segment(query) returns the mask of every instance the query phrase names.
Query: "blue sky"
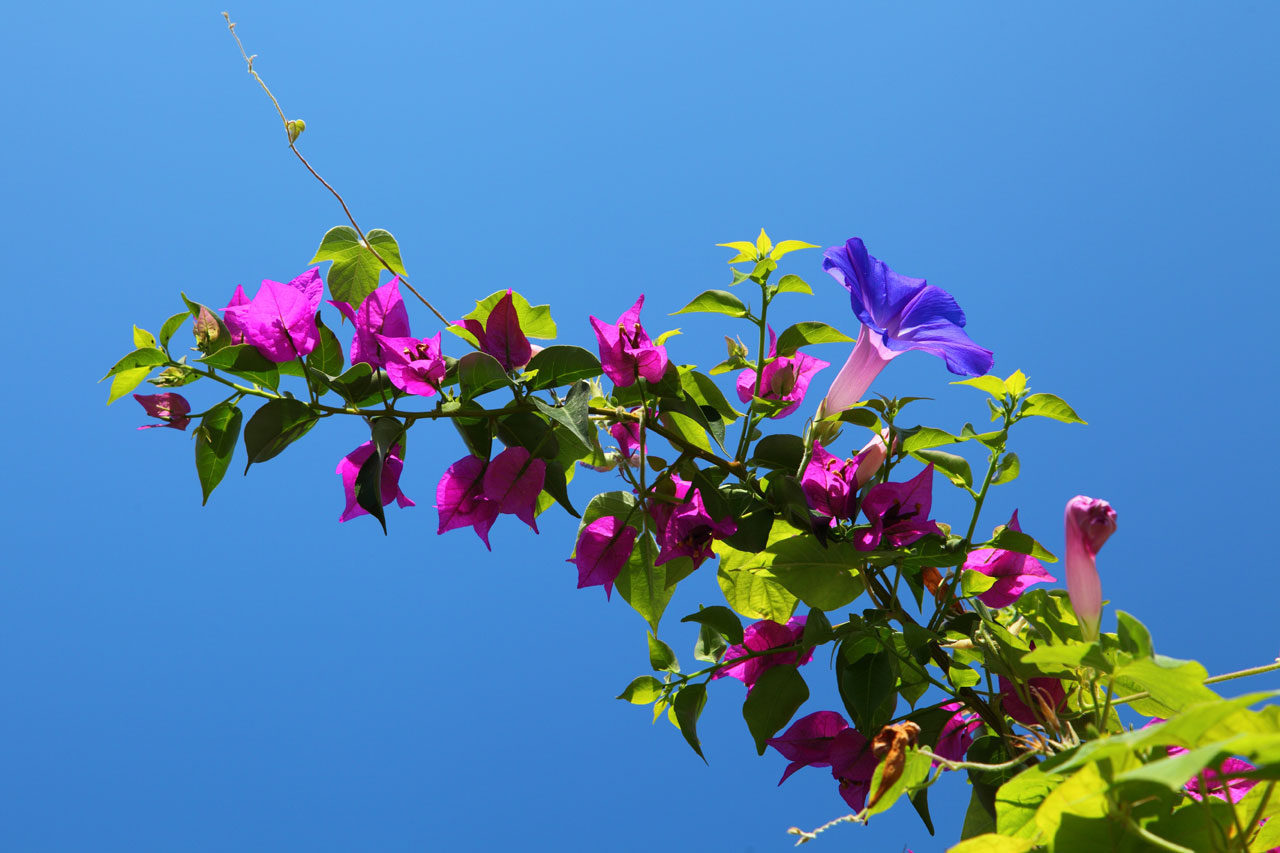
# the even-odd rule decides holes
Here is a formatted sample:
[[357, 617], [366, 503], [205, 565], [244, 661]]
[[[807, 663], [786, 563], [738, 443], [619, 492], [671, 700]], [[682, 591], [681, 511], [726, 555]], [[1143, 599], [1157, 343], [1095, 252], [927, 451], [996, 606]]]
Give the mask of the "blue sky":
[[[302, 148], [368, 227], [393, 231], [415, 282], [452, 318], [498, 287], [551, 303], [563, 341], [592, 345], [587, 313], [612, 319], [644, 291], [650, 329], [683, 328], [670, 345], [677, 361], [711, 365], [723, 356], [721, 318], [662, 316], [729, 278], [718, 243], [768, 233], [830, 246], [856, 235], [896, 269], [951, 290], [1003, 375], [1018, 369], [1073, 404], [1091, 425], [1029, 424], [1014, 438], [1024, 474], [991, 497], [981, 527], [1002, 523], [1016, 506], [1025, 529], [1061, 553], [1061, 507], [1078, 492], [1111, 500], [1120, 528], [1100, 557], [1105, 596], [1147, 622], [1162, 653], [1201, 659], [1213, 673], [1269, 662], [1277, 653], [1269, 521], [1275, 516], [1276, 225], [1277, 9], [1266, 3], [958, 4], [384, 4], [369, 9], [322, 2], [232, 7], [247, 47], [289, 113], [308, 122]], [[99, 375], [129, 347], [132, 322], [154, 330], [189, 297], [222, 306], [236, 285], [296, 276], [342, 211], [288, 154], [273, 110], [247, 74], [215, 6], [48, 4], [7, 12], [10, 133], [3, 138], [10, 303], [2, 344], [11, 372], [1, 610], [0, 837], [11, 850], [442, 849], [785, 850], [788, 825], [813, 826], [845, 812], [829, 776], [810, 770], [775, 788], [784, 761], [755, 755], [739, 710], [742, 686], [716, 682], [702, 724], [707, 768], [669, 725], [611, 698], [647, 667], [643, 621], [619, 601], [574, 588], [571, 518], [546, 516], [541, 537], [504, 517], [489, 554], [467, 530], [436, 537], [432, 495], [440, 471], [464, 451], [448, 428], [416, 441], [401, 485], [420, 506], [390, 513], [388, 538], [368, 518], [342, 525], [336, 460], [362, 440], [358, 424], [325, 424], [273, 462], [229, 478], [202, 510], [187, 434], [135, 430], [141, 411], [128, 399], [106, 410]], [[945, 778], [931, 796], [940, 836], [930, 840], [909, 807], [828, 840], [826, 846], [942, 850], [968, 800], [963, 780]], [[984, 417], [980, 393], [954, 386], [938, 360], [914, 353], [892, 363], [876, 390], [932, 396], [919, 418], [951, 428]], [[810, 251], [789, 259], [817, 294], [779, 304], [783, 323], [820, 318], [854, 331], [847, 302]], [[688, 581], [670, 607], [663, 637], [690, 660], [695, 633], [676, 619], [719, 595], [708, 567]], [[810, 710], [839, 706], [818, 657]], [[574, 495], [615, 486], [583, 472]], [[940, 517], [964, 506], [938, 482]], [[433, 330], [428, 313], [411, 308], [416, 332]], [[838, 364], [845, 352], [832, 344], [814, 353]]]

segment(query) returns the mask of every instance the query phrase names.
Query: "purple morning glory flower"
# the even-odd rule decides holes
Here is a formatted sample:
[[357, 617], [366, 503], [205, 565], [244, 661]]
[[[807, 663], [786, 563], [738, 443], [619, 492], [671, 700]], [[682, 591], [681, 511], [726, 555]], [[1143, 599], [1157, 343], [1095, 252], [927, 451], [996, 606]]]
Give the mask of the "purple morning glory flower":
[[842, 731], [849, 728], [848, 724], [839, 713], [831, 711], [820, 711], [808, 715], [796, 721], [782, 734], [766, 741], [776, 749], [790, 762], [778, 784], [782, 784], [790, 775], [806, 766], [829, 767], [832, 741]]
[[153, 395], [133, 395], [134, 399], [142, 406], [148, 416], [160, 419], [165, 422], [138, 426], [139, 430], [162, 427], [185, 430], [191, 420], [187, 417], [191, 410], [189, 402], [180, 394], [172, 391]]
[[454, 324], [464, 328], [476, 339], [479, 349], [494, 357], [507, 372], [525, 366], [533, 356], [533, 348], [522, 329], [514, 303], [512, 291], [508, 290], [507, 294], [496, 303], [482, 327], [477, 319], [465, 319]]
[[736, 523], [729, 518], [717, 521], [711, 518], [700, 493], [696, 488], [690, 489], [688, 483], [677, 483], [677, 497], [684, 497], [686, 502], [674, 507], [655, 501], [651, 503], [652, 513], [659, 522], [658, 535], [660, 550], [653, 564], [660, 565], [678, 557], [687, 556], [692, 559], [695, 569], [713, 555], [711, 544], [714, 539], [723, 539], [734, 534], [737, 530]]
[[292, 361], [309, 354], [319, 341], [315, 318], [323, 293], [324, 283], [316, 270], [312, 269], [287, 283], [264, 280], [256, 296], [245, 302], [243, 289], [239, 287], [224, 312], [224, 320], [234, 339], [253, 345], [264, 357], [277, 364]]
[[382, 335], [392, 338], [408, 337], [411, 333], [408, 313], [399, 290], [399, 276], [395, 276], [390, 281], [371, 292], [361, 303], [358, 310], [344, 302], [330, 301], [353, 324], [355, 332], [350, 351], [350, 364], [367, 363], [374, 368], [384, 366], [383, 353], [375, 336]]
[[604, 516], [585, 526], [578, 538], [574, 556], [567, 561], [577, 565], [579, 576], [578, 589], [593, 585], [604, 586], [608, 600], [617, 577], [630, 559], [637, 535], [636, 529], [623, 524], [621, 520], [612, 516]]
[[952, 702], [941, 706], [942, 710], [953, 711], [953, 716], [944, 724], [933, 752], [942, 758], [953, 761], [963, 761], [968, 749], [973, 743], [973, 734], [982, 724], [980, 716], [972, 712], [967, 712], [962, 702]]
[[[370, 513], [356, 502], [355, 483], [361, 467], [374, 453], [373, 441], [367, 441], [341, 459], [335, 471], [342, 479], [346, 502], [344, 510], [340, 516], [340, 523]], [[405, 496], [399, 487], [399, 480], [403, 467], [403, 463], [399, 456], [401, 449], [398, 445], [393, 447], [384, 462], [381, 479], [381, 491], [382, 503], [385, 507], [395, 500], [400, 508], [415, 506], [415, 502]]]
[[397, 388], [406, 393], [423, 396], [431, 396], [437, 393], [447, 370], [441, 351], [441, 336], [438, 332], [433, 338], [420, 340], [410, 337], [389, 337], [382, 335], [373, 336], [383, 359], [389, 380]]
[[[770, 326], [770, 347], [768, 355], [772, 359], [763, 369], [759, 396], [764, 399], [792, 401], [790, 405], [769, 416], [779, 418], [789, 415], [799, 407], [815, 374], [830, 364], [801, 352], [788, 357], [776, 358], [777, 336]], [[737, 392], [741, 402], [750, 402], [755, 394], [756, 371], [750, 367], [740, 373], [737, 382]]]
[[665, 348], [652, 342], [640, 323], [639, 318], [644, 299], [642, 294], [630, 309], [624, 312], [614, 324], [610, 325], [593, 316], [589, 318], [598, 339], [603, 371], [619, 387], [625, 387], [635, 384], [638, 375], [651, 383], [658, 383], [662, 378], [669, 362]]
[[842, 411], [862, 399], [874, 379], [889, 361], [909, 350], [921, 350], [943, 358], [949, 371], [959, 375], [972, 376], [986, 374], [993, 365], [992, 353], [974, 343], [963, 330], [966, 323], [965, 315], [951, 295], [926, 281], [897, 274], [881, 261], [869, 255], [861, 238], [851, 238], [845, 245], [828, 248], [824, 254], [823, 268], [850, 292], [852, 307], [862, 325], [854, 350], [832, 384], [825, 401], [825, 413], [830, 414]]
[[1080, 622], [1085, 641], [1096, 639], [1099, 633], [1102, 599], [1100, 580], [1096, 565], [1096, 554], [1116, 529], [1116, 511], [1105, 501], [1077, 495], [1067, 503], [1065, 511], [1066, 574], [1069, 598]]
[[859, 534], [854, 543], [856, 549], [865, 551], [876, 550], [884, 539], [894, 548], [910, 544], [929, 534], [941, 535], [942, 531], [928, 516], [931, 510], [931, 491], [934, 466], [930, 463], [918, 476], [904, 483], [884, 483], [874, 486], [863, 499], [862, 508], [872, 528]]
[[[797, 616], [790, 619], [785, 625], [769, 620], [757, 621], [744, 630], [744, 643], [728, 647], [722, 659], [723, 663], [742, 657], [752, 652], [761, 652], [770, 649], [794, 645], [802, 639], [806, 621], [806, 616]], [[804, 665], [812, 660], [813, 648], [802, 653], [798, 651], [784, 652], [751, 658], [740, 663], [721, 669], [713, 676], [713, 680], [724, 677], [736, 678], [745, 684], [749, 693], [759, 679], [768, 669], [785, 664]]]
[[[975, 571], [997, 579], [994, 585], [976, 597], [988, 606], [997, 609], [1009, 606], [1032, 584], [1056, 580], [1035, 557], [1005, 550], [984, 548], [970, 552], [962, 568]], [[1021, 532], [1016, 509], [1007, 526], [1014, 531]]]
[[488, 461], [472, 455], [467, 455], [449, 467], [438, 483], [436, 497], [439, 520], [438, 534], [462, 527], [472, 527], [485, 545], [491, 550], [488, 534], [499, 513], [498, 503], [485, 496], [483, 480]]

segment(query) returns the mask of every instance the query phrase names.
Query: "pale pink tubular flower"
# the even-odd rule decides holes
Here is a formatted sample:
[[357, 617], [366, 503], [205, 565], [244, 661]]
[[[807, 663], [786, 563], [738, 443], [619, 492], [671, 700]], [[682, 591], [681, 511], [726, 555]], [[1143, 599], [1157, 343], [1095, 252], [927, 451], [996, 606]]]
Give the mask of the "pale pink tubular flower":
[[1096, 565], [1096, 554], [1116, 529], [1116, 511], [1105, 501], [1077, 495], [1067, 503], [1065, 511], [1066, 575], [1069, 596], [1086, 641], [1096, 639], [1099, 633], [1102, 598], [1100, 581]]

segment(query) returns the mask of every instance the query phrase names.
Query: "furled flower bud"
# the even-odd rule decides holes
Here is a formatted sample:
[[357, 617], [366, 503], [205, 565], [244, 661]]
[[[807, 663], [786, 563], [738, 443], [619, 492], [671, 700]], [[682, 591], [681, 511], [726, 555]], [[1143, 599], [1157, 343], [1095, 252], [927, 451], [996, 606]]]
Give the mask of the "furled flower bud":
[[1067, 503], [1065, 513], [1066, 570], [1068, 593], [1086, 641], [1096, 639], [1099, 632], [1102, 599], [1100, 581], [1096, 566], [1096, 554], [1116, 528], [1116, 513], [1106, 501], [1077, 495]]

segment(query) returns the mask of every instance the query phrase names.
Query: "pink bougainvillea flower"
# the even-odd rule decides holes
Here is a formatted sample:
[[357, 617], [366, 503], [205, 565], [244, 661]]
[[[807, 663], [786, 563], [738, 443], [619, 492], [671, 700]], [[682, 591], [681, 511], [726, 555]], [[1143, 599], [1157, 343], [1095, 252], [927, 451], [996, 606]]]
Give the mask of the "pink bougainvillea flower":
[[488, 461], [472, 455], [467, 455], [448, 468], [437, 485], [436, 497], [439, 520], [438, 534], [462, 527], [472, 527], [485, 545], [491, 550], [488, 534], [499, 514], [498, 503], [485, 496], [483, 480]]
[[533, 348], [521, 327], [518, 313], [515, 307], [512, 290], [508, 290], [507, 294], [496, 303], [483, 326], [477, 319], [465, 319], [454, 324], [464, 328], [476, 339], [479, 349], [494, 357], [502, 366], [504, 370], [510, 371], [525, 366], [533, 356]]
[[613, 584], [631, 556], [637, 535], [636, 529], [623, 524], [621, 520], [612, 516], [604, 516], [584, 526], [578, 538], [574, 556], [567, 561], [577, 565], [579, 576], [578, 589], [593, 585], [600, 585], [605, 588], [607, 600], [611, 595]]
[[231, 343], [237, 345], [247, 343], [244, 331], [237, 318], [237, 312], [230, 310], [248, 305], [250, 302], [241, 284], [237, 286], [229, 303], [224, 310], [224, 323], [231, 335]]
[[160, 419], [164, 423], [146, 424], [138, 427], [139, 430], [161, 427], [167, 427], [185, 431], [190, 421], [188, 417], [191, 410], [189, 402], [180, 394], [171, 392], [152, 395], [132, 395], [142, 406], [148, 416]]
[[655, 514], [663, 511], [664, 518], [658, 537], [660, 549], [654, 565], [660, 565], [678, 557], [687, 556], [693, 560], [695, 569], [713, 555], [712, 541], [733, 535], [737, 530], [736, 522], [727, 517], [718, 521], [710, 516], [700, 493], [697, 489], [690, 490], [685, 483], [685, 503], [675, 507], [662, 507], [660, 502], [654, 501]]
[[981, 718], [975, 713], [967, 712], [962, 702], [952, 702], [941, 706], [943, 710], [956, 712], [944, 724], [933, 752], [942, 758], [953, 761], [963, 761], [968, 749], [973, 744], [973, 734], [982, 724]]
[[240, 335], [246, 343], [251, 344], [267, 359], [276, 363], [288, 362], [309, 354], [319, 341], [315, 318], [323, 293], [324, 283], [316, 270], [312, 269], [287, 283], [264, 280], [256, 296], [250, 301], [243, 301], [243, 289], [239, 288], [224, 313], [224, 321], [235, 338]]
[[[1008, 550], [983, 548], [970, 552], [962, 569], [976, 571], [996, 579], [994, 585], [976, 597], [991, 608], [1002, 608], [1010, 605], [1032, 584], [1057, 580], [1033, 557]], [[1021, 532], [1016, 509], [1007, 525], [1010, 530]]]
[[446, 366], [441, 351], [441, 336], [438, 332], [433, 338], [420, 340], [410, 337], [389, 337], [381, 335], [373, 336], [385, 364], [388, 377], [395, 387], [406, 393], [423, 396], [431, 396], [437, 393], [446, 373]]
[[[777, 357], [777, 337], [771, 326], [769, 332], [771, 341], [768, 357], [773, 360], [766, 364], [761, 374], [759, 396], [764, 399], [793, 401], [789, 405], [770, 416], [778, 418], [788, 416], [799, 407], [815, 374], [830, 364], [801, 352], [788, 357]], [[755, 369], [747, 368], [740, 373], [737, 382], [737, 392], [741, 402], [750, 402], [755, 394], [757, 374]]]
[[910, 350], [925, 351], [944, 359], [948, 370], [958, 375], [975, 376], [987, 373], [993, 365], [992, 353], [974, 343], [964, 331], [966, 316], [949, 293], [920, 279], [900, 275], [869, 254], [861, 238], [851, 238], [845, 245], [828, 248], [824, 254], [823, 269], [848, 290], [852, 307], [862, 325], [853, 351], [835, 379], [824, 401], [826, 415], [843, 411], [862, 399], [872, 382], [889, 361]]
[[863, 500], [862, 509], [871, 526], [870, 530], [863, 531], [854, 541], [856, 549], [865, 551], [874, 550], [885, 540], [894, 548], [910, 544], [929, 534], [941, 535], [941, 530], [928, 516], [931, 510], [931, 491], [934, 468], [930, 463], [918, 476], [904, 483], [882, 483], [871, 488]]
[[838, 781], [840, 795], [854, 812], [864, 809], [878, 762], [872, 750], [870, 742], [853, 728], [846, 728], [839, 732], [832, 741], [829, 757], [833, 777]]
[[1080, 622], [1085, 641], [1098, 638], [1102, 605], [1100, 581], [1096, 565], [1096, 554], [1116, 529], [1116, 511], [1105, 501], [1077, 495], [1066, 504], [1065, 514], [1066, 570], [1068, 594], [1074, 610]]
[[864, 447], [854, 459], [844, 460], [829, 453], [820, 442], [815, 441], [812, 455], [801, 479], [801, 485], [811, 508], [820, 513], [829, 516], [831, 526], [835, 526], [837, 520], [850, 518], [853, 513], [856, 491], [871, 480], [888, 454], [883, 440], [878, 435]]
[[[1240, 759], [1228, 757], [1215, 769], [1209, 767], [1186, 782], [1184, 788], [1189, 796], [1197, 800], [1203, 800], [1206, 793], [1215, 798], [1237, 803], [1257, 784], [1256, 780], [1241, 778], [1226, 779], [1225, 787], [1220, 776], [1248, 772], [1254, 770], [1254, 766]], [[1176, 745], [1167, 745], [1166, 749], [1169, 756], [1174, 757], [1185, 754], [1190, 750]], [[1146, 728], [1166, 722], [1163, 718], [1153, 718], [1142, 727]]]
[[603, 371], [618, 387], [626, 387], [634, 384], [638, 376], [653, 384], [661, 380], [668, 366], [668, 358], [665, 348], [653, 343], [641, 325], [638, 318], [645, 298], [642, 294], [632, 307], [623, 313], [614, 324], [610, 325], [591, 315], [590, 320], [598, 340]]
[[[335, 471], [342, 479], [345, 495], [346, 505], [340, 517], [340, 523], [370, 513], [356, 502], [355, 483], [361, 467], [374, 453], [373, 441], [368, 441], [358, 447], [340, 460]], [[392, 448], [384, 463], [381, 478], [381, 491], [382, 503], [385, 507], [395, 500], [400, 508], [415, 506], [415, 502], [405, 496], [399, 487], [399, 480], [403, 467], [403, 463], [400, 457], [401, 447], [397, 445]]]
[[399, 276], [397, 275], [365, 297], [357, 310], [346, 302], [330, 301], [354, 326], [354, 336], [350, 350], [350, 364], [367, 363], [376, 368], [385, 365], [383, 353], [376, 336], [382, 335], [391, 338], [401, 338], [410, 336], [409, 316], [399, 290]]
[[1012, 683], [1002, 674], [999, 678], [999, 689], [1001, 704], [1005, 713], [1016, 721], [1026, 726], [1050, 724], [1056, 724], [1055, 720], [1046, 720], [1041, 707], [1052, 711], [1056, 715], [1066, 703], [1067, 697], [1059, 679], [1047, 677], [1030, 679], [1026, 686], [1032, 706], [1028, 706], [1019, 696]]
[[[802, 639], [806, 620], [805, 615], [791, 618], [784, 626], [768, 619], [756, 622], [744, 629], [744, 643], [729, 646], [721, 660], [722, 664], [745, 656], [753, 652], [761, 652], [771, 649], [794, 645]], [[718, 671], [712, 678], [731, 677], [743, 681], [749, 693], [763, 673], [773, 667], [790, 664], [803, 665], [812, 660], [813, 650], [809, 649], [802, 654], [799, 650], [753, 657]]]
[[483, 475], [484, 496], [496, 504], [499, 512], [514, 514], [538, 533], [535, 516], [537, 499], [544, 485], [546, 465], [544, 460], [532, 456], [526, 448], [514, 446], [503, 451], [490, 461]]
[[832, 742], [840, 732], [850, 727], [841, 714], [831, 711], [820, 711], [808, 715], [796, 721], [782, 734], [766, 741], [791, 762], [785, 770], [778, 784], [782, 784], [790, 775], [806, 766], [827, 767], [832, 763], [830, 757]]

